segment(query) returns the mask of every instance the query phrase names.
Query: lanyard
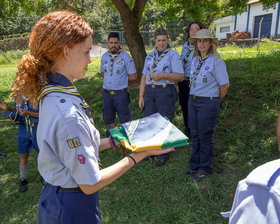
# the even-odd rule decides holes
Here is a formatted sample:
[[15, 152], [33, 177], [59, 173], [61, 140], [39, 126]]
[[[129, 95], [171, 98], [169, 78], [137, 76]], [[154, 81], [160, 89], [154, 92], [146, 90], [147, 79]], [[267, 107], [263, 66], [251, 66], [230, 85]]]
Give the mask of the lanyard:
[[115, 54], [117, 55], [111, 55], [113, 54], [109, 53], [110, 61], [110, 76], [114, 75], [113, 74], [113, 67], [114, 61], [118, 56], [121, 52], [121, 50], [120, 50]]
[[[74, 86], [70, 86], [66, 87], [57, 85], [48, 85], [44, 87], [43, 87], [40, 93], [39, 97], [39, 101], [45, 96], [49, 93], [54, 92], [60, 92], [65, 94], [72, 95], [79, 97], [82, 101], [81, 105], [89, 119], [92, 124], [94, 124], [91, 112], [89, 106], [77, 90]], [[102, 165], [99, 157], [98, 155], [98, 160], [99, 168], [102, 169]]]
[[186, 67], [186, 66], [188, 59], [189, 56], [193, 50], [193, 46], [192, 48], [191, 46], [188, 42], [187, 47], [188, 51], [185, 56], [183, 60], [183, 65], [185, 71]]
[[154, 72], [155, 69], [157, 65], [162, 59], [170, 50], [170, 48], [167, 48], [160, 56], [156, 61], [156, 56], [157, 50], [154, 51], [153, 59], [153, 63], [152, 70], [148, 78], [149, 82], [150, 81], [152, 80], [151, 76]]
[[189, 87], [190, 86], [191, 88], [192, 84], [194, 88], [196, 84], [196, 80], [199, 72], [203, 64], [208, 57], [208, 56], [206, 57], [203, 59], [202, 60], [200, 56], [199, 61], [199, 63], [197, 68], [193, 74], [192, 75], [190, 83]]

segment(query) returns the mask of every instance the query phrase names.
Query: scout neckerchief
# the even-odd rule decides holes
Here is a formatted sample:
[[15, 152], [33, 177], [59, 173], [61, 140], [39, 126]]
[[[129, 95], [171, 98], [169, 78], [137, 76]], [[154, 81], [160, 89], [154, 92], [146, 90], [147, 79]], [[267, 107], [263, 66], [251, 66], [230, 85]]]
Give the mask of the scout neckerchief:
[[109, 52], [110, 62], [110, 76], [114, 75], [113, 74], [113, 67], [114, 61], [122, 51], [120, 50], [114, 55], [110, 53], [112, 52]]
[[158, 51], [156, 50], [154, 51], [153, 60], [153, 64], [151, 72], [148, 78], [149, 82], [150, 81], [152, 80], [151, 76], [154, 72], [155, 69], [157, 65], [164, 57], [170, 50], [170, 48], [166, 48], [168, 49], [165, 49], [163, 53], [159, 56], [157, 60], [156, 59], [156, 55]]
[[185, 71], [186, 67], [189, 55], [190, 55], [193, 50], [193, 48], [189, 43], [188, 41], [187, 46], [188, 52], [186, 54], [183, 60], [183, 65]]
[[[25, 117], [25, 119], [26, 129], [28, 133], [29, 131], [32, 136], [32, 127], [35, 125], [31, 123], [31, 121], [30, 116], [26, 114]], [[27, 112], [28, 110], [28, 103], [25, 99], [24, 101], [24, 108]]]
[[199, 63], [197, 68], [193, 74], [192, 73], [191, 81], [189, 85], [191, 88], [192, 84], [194, 88], [196, 84], [196, 80], [199, 72], [203, 64], [208, 57], [207, 55], [204, 59], [201, 59], [201, 56], [199, 59]]
[[[68, 87], [57, 85], [45, 85], [47, 86], [43, 87], [40, 93], [38, 102], [39, 101], [43, 98], [43, 97], [52, 92], [58, 92], [79, 97], [82, 101], [81, 105], [85, 111], [86, 115], [87, 115], [91, 123], [94, 124], [91, 112], [89, 106], [77, 90], [74, 86], [66, 86]], [[98, 161], [100, 169], [102, 169], [102, 165], [98, 155]]]

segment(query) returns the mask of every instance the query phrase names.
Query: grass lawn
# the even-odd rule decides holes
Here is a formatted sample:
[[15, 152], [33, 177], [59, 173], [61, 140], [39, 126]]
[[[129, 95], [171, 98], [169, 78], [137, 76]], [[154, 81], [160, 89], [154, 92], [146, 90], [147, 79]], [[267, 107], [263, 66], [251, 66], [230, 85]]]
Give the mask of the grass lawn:
[[[114, 224], [126, 223], [157, 224], [167, 223], [174, 224], [219, 224], [228, 223], [227, 219], [222, 218], [219, 213], [230, 209], [238, 181], [246, 177], [249, 172], [259, 165], [279, 157], [275, 132], [275, 125], [280, 106], [279, 98], [280, 94], [280, 69], [279, 65], [280, 57], [279, 44], [261, 43], [262, 52], [257, 52], [251, 49], [240, 49], [233, 47], [228, 47], [220, 50], [222, 57], [226, 62], [231, 84], [229, 91], [224, 100], [219, 122], [215, 132], [215, 144], [216, 144], [213, 175], [199, 183], [195, 183], [184, 175], [188, 168], [188, 162], [192, 148], [186, 147], [177, 148], [164, 167], [155, 167], [151, 159], [140, 163], [116, 181], [100, 191], [100, 207], [102, 215], [103, 223]], [[7, 153], [7, 158], [0, 158], [0, 223], [10, 224], [19, 223], [36, 223], [37, 204], [42, 188], [37, 170], [35, 153], [31, 153], [27, 174], [29, 182], [29, 190], [25, 193], [18, 193], [17, 186], [19, 177], [16, 128], [3, 120], [3, 112], [0, 112], [0, 151]], [[99, 71], [100, 59], [94, 59], [87, 74], [86, 78], [75, 82], [77, 88], [91, 107], [96, 127], [100, 130], [101, 136], [105, 136], [105, 130], [102, 118], [102, 97], [99, 92], [102, 85], [102, 78]], [[15, 65], [0, 65], [0, 99], [8, 102], [11, 107], [14, 103], [8, 98], [16, 69]], [[143, 117], [142, 111], [138, 107], [138, 87], [130, 89], [132, 120]], [[110, 149], [101, 153], [101, 158], [104, 168], [118, 161], [122, 156]], [[174, 123], [182, 130], [184, 129], [181, 111], [178, 104]]]

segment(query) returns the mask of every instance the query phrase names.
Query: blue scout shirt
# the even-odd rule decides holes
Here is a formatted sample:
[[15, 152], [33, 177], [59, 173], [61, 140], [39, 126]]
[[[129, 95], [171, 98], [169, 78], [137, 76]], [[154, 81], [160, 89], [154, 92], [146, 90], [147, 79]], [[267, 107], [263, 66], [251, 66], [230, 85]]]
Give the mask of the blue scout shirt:
[[[22, 100], [20, 105], [18, 106], [16, 105], [15, 107], [19, 107], [23, 109], [25, 109], [31, 112], [38, 113], [39, 111], [39, 107], [36, 108], [32, 106], [33, 105], [29, 102], [31, 101]], [[29, 116], [30, 120], [32, 126], [37, 125], [38, 121], [38, 118], [37, 117]], [[20, 118], [20, 124], [26, 124], [26, 116], [19, 116]]]
[[113, 63], [113, 68], [111, 68], [111, 59], [109, 55], [109, 51], [102, 56], [100, 70], [102, 72], [104, 72], [104, 76], [103, 89], [110, 90], [117, 90], [124, 89], [128, 87], [128, 75], [136, 73], [135, 65], [133, 61], [133, 60], [128, 53], [122, 51], [114, 60]]
[[196, 80], [193, 79], [195, 79], [194, 74], [198, 66], [199, 62], [199, 56], [194, 57], [191, 64], [191, 68], [190, 89], [190, 95], [192, 95], [204, 97], [219, 97], [219, 90], [220, 86], [229, 83], [229, 78], [226, 69], [226, 65], [222, 59], [215, 60], [213, 53], [212, 55], [208, 56], [208, 57], [203, 64], [197, 76]]
[[[155, 68], [153, 74], [158, 73], [184, 73], [184, 72], [180, 56], [179, 55], [175, 50], [171, 49], [170, 49], [168, 53], [162, 58]], [[145, 64], [142, 73], [147, 76], [146, 77], [146, 84], [164, 85], [165, 84], [173, 84], [175, 83], [164, 79], [162, 79], [158, 81], [149, 80], [149, 75], [151, 74], [154, 61], [154, 55], [156, 52], [156, 61], [158, 58], [158, 51], [156, 50], [147, 55], [145, 60]]]
[[232, 208], [230, 212], [221, 213], [224, 217], [229, 218], [229, 224], [243, 224], [247, 223], [262, 224], [266, 223], [273, 224], [280, 224], [280, 159], [278, 159], [259, 166], [248, 175], [247, 178], [239, 182], [236, 192]]
[[[40, 173], [46, 182], [52, 185], [67, 188], [73, 188], [79, 186], [76, 184], [87, 184], [92, 185], [96, 183], [100, 180], [98, 159], [98, 155], [100, 140], [100, 136], [98, 131], [90, 121], [83, 108], [83, 103], [80, 97], [59, 92], [52, 92], [42, 98], [39, 105], [40, 107], [39, 117], [40, 116], [37, 132], [37, 138], [40, 151], [38, 158], [38, 168]], [[50, 84], [64, 86], [64, 87], [73, 86], [71, 82], [65, 77], [59, 74], [53, 76], [49, 76], [50, 80]]]
[[[183, 65], [184, 71], [184, 76], [186, 77], [190, 77], [191, 63], [193, 56], [193, 46], [188, 42], [187, 42], [183, 45], [181, 55], [181, 60]], [[186, 63], [185, 62], [185, 56], [187, 55], [188, 53], [188, 55]]]

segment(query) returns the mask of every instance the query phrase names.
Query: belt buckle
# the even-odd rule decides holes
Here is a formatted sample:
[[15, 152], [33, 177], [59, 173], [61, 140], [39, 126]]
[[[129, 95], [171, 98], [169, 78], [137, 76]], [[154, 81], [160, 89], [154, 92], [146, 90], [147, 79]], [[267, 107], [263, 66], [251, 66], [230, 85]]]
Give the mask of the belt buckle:
[[151, 84], [151, 88], [155, 88], [157, 87], [153, 84]]
[[168, 85], [165, 83], [161, 86], [164, 88]]
[[118, 92], [116, 91], [110, 91], [111, 96], [112, 95], [114, 95]]

